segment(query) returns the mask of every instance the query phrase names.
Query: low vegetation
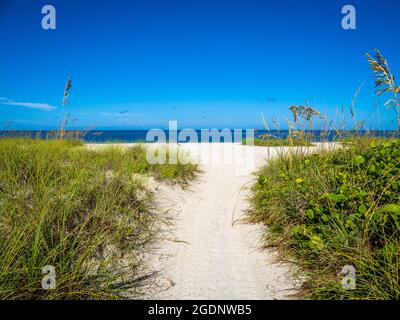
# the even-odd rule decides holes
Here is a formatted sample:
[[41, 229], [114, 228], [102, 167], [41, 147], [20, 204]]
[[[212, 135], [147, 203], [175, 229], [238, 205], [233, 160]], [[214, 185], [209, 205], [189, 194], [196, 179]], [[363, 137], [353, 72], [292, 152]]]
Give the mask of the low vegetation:
[[[307, 298], [324, 299], [400, 299], [400, 270], [399, 265], [400, 247], [400, 148], [399, 131], [390, 134], [385, 138], [375, 138], [366, 130], [360, 130], [366, 121], [356, 121], [354, 104], [361, 87], [357, 91], [350, 106], [351, 118], [355, 124], [349, 135], [345, 129], [346, 117], [342, 107], [343, 119], [340, 125], [332, 124], [341, 148], [317, 153], [295, 152], [280, 153], [278, 158], [272, 160], [259, 171], [257, 183], [253, 187], [252, 205], [249, 214], [249, 221], [262, 222], [266, 225], [265, 241], [268, 246], [276, 246], [284, 257], [294, 259], [302, 272], [303, 286], [300, 295]], [[377, 49], [374, 56], [367, 54], [368, 62], [375, 78], [376, 94], [387, 96], [385, 107], [395, 111], [396, 119], [400, 129], [398, 93], [400, 89], [395, 83], [387, 61]], [[303, 119], [302, 128], [312, 127], [312, 119], [316, 117], [326, 120], [319, 112], [308, 106], [291, 106], [294, 124]], [[289, 124], [289, 141], [296, 125]]]
[[[313, 154], [289, 153], [269, 162], [258, 174], [258, 180], [253, 189], [252, 208], [249, 214], [249, 219], [254, 222], [263, 222], [267, 228], [265, 240], [268, 245], [277, 246], [283, 256], [294, 258], [305, 274], [305, 280], [302, 292], [303, 297], [322, 299], [400, 299], [400, 271], [399, 267], [400, 245], [400, 140], [384, 140], [360, 139], [347, 140], [343, 148], [333, 151], [327, 151]], [[345, 265], [354, 266], [356, 274], [356, 288], [349, 290], [342, 286], [342, 280], [346, 275], [341, 273]]]
[[[287, 139], [282, 139], [264, 138], [266, 139], [256, 138], [258, 139], [254, 139], [254, 141], [251, 145], [257, 146], [268, 147], [276, 147], [285, 146], [289, 147], [306, 146], [310, 146], [314, 145], [310, 142], [305, 140], [299, 140], [293, 139], [295, 140]], [[246, 145], [250, 145], [249, 144], [246, 140], [247, 139], [243, 139], [242, 144]]]
[[[143, 254], [158, 237], [161, 224], [167, 219], [154, 208], [153, 195], [146, 187], [143, 176], [150, 175], [159, 180], [183, 183], [194, 177], [197, 169], [193, 164], [150, 165], [146, 160], [144, 147], [138, 146], [127, 149], [106, 148], [98, 150], [89, 150], [78, 141], [15, 139], [0, 139], [0, 299], [109, 299], [120, 298], [127, 290], [136, 295], [148, 274], [141, 272]], [[42, 290], [42, 268], [47, 265], [55, 266], [56, 285], [54, 290]]]

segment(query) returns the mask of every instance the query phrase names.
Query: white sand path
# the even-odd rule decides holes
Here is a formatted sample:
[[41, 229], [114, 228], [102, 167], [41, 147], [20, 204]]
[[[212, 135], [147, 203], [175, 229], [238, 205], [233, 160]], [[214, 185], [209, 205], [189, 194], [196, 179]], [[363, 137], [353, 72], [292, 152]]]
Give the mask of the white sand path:
[[[311, 148], [280, 148], [254, 147], [225, 143], [201, 144], [189, 143], [178, 146], [181, 150], [199, 163], [201, 172], [196, 180], [191, 183], [185, 190], [178, 186], [167, 186], [150, 179], [148, 184], [157, 194], [158, 211], [168, 211], [174, 222], [174, 226], [168, 226], [168, 238], [148, 257], [148, 263], [158, 274], [147, 288], [145, 298], [154, 299], [290, 299], [300, 284], [293, 276], [293, 264], [279, 262], [276, 250], [262, 248], [262, 238], [266, 228], [261, 225], [243, 223], [241, 220], [249, 206], [248, 200], [251, 186], [254, 182], [256, 170], [266, 163], [266, 159], [276, 157], [279, 153], [292, 151], [310, 152], [322, 148], [335, 147], [335, 144], [320, 144]], [[128, 147], [132, 144], [121, 144], [119, 146]], [[150, 146], [160, 147], [159, 143]]]
[[[171, 233], [171, 239], [157, 252], [154, 266], [161, 272], [155, 285], [163, 292], [151, 293], [149, 298], [162, 299], [290, 299], [299, 284], [292, 275], [292, 265], [278, 262], [277, 253], [271, 249], [262, 249], [262, 235], [265, 229], [262, 225], [247, 224], [240, 221], [243, 217], [248, 206], [249, 189], [254, 182], [254, 170], [266, 163], [265, 159], [277, 156], [279, 152], [286, 152], [289, 148], [275, 148], [255, 147], [227, 144], [214, 144], [202, 147], [197, 144], [181, 144], [180, 149], [186, 151], [196, 158], [199, 154], [215, 156], [213, 163], [207, 163], [210, 158], [199, 160], [202, 172], [196, 181], [189, 186], [188, 190], [183, 190], [179, 187], [172, 187], [159, 186], [157, 191], [161, 207], [170, 208], [171, 216], [176, 219], [176, 224]], [[215, 163], [222, 153], [228, 154], [233, 150], [234, 160], [243, 152], [248, 155], [251, 149], [250, 161], [254, 159], [254, 165], [246, 168], [235, 163]], [[313, 148], [306, 151], [317, 149]]]

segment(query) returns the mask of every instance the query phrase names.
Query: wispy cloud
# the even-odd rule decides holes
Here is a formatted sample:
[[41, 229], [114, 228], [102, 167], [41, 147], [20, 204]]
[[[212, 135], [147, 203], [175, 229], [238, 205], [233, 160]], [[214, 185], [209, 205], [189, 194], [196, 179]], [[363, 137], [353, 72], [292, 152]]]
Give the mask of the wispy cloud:
[[25, 102], [16, 102], [12, 100], [7, 99], [2, 97], [0, 97], [0, 104], [12, 106], [24, 107], [26, 108], [35, 109], [39, 110], [48, 111], [56, 109], [57, 108], [46, 103]]

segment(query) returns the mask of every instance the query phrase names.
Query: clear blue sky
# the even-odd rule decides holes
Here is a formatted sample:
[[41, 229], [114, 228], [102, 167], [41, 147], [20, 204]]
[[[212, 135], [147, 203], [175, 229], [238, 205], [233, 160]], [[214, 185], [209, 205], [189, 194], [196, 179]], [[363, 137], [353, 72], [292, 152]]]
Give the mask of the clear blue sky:
[[[279, 116], [283, 128], [288, 105], [310, 103], [334, 119], [337, 108], [348, 107], [360, 83], [367, 79], [356, 104], [359, 119], [365, 118], [380, 101], [381, 128], [395, 128], [392, 111], [385, 111], [383, 100], [375, 98], [372, 79], [364, 54], [378, 47], [390, 63], [393, 72], [400, 77], [400, 1], [368, 0], [357, 1], [315, 0], [302, 1], [292, 0], [271, 1], [265, 0], [148, 0], [144, 1], [100, 0], [0, 0], [0, 127], [11, 120], [13, 128], [44, 129], [58, 126], [63, 89], [67, 76], [72, 74], [73, 84], [70, 110], [76, 127], [136, 129], [141, 128], [166, 127], [169, 120], [178, 120], [179, 127], [210, 128], [239, 128], [262, 127], [260, 111], [268, 117]], [[57, 11], [57, 30], [43, 30], [41, 26], [41, 7], [46, 4], [53, 4]], [[341, 7], [346, 4], [353, 4], [357, 11], [357, 30], [343, 30], [341, 26]], [[377, 115], [373, 112], [368, 121], [370, 127], [378, 128]]]

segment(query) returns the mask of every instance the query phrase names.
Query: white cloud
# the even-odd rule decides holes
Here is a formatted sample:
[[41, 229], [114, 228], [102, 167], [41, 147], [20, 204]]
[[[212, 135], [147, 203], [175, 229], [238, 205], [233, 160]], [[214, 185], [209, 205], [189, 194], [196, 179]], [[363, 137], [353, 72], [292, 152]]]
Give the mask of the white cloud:
[[12, 106], [16, 106], [28, 108], [33, 109], [48, 111], [56, 109], [57, 108], [46, 103], [23, 102], [17, 102], [4, 98], [0, 98], [0, 104]]

